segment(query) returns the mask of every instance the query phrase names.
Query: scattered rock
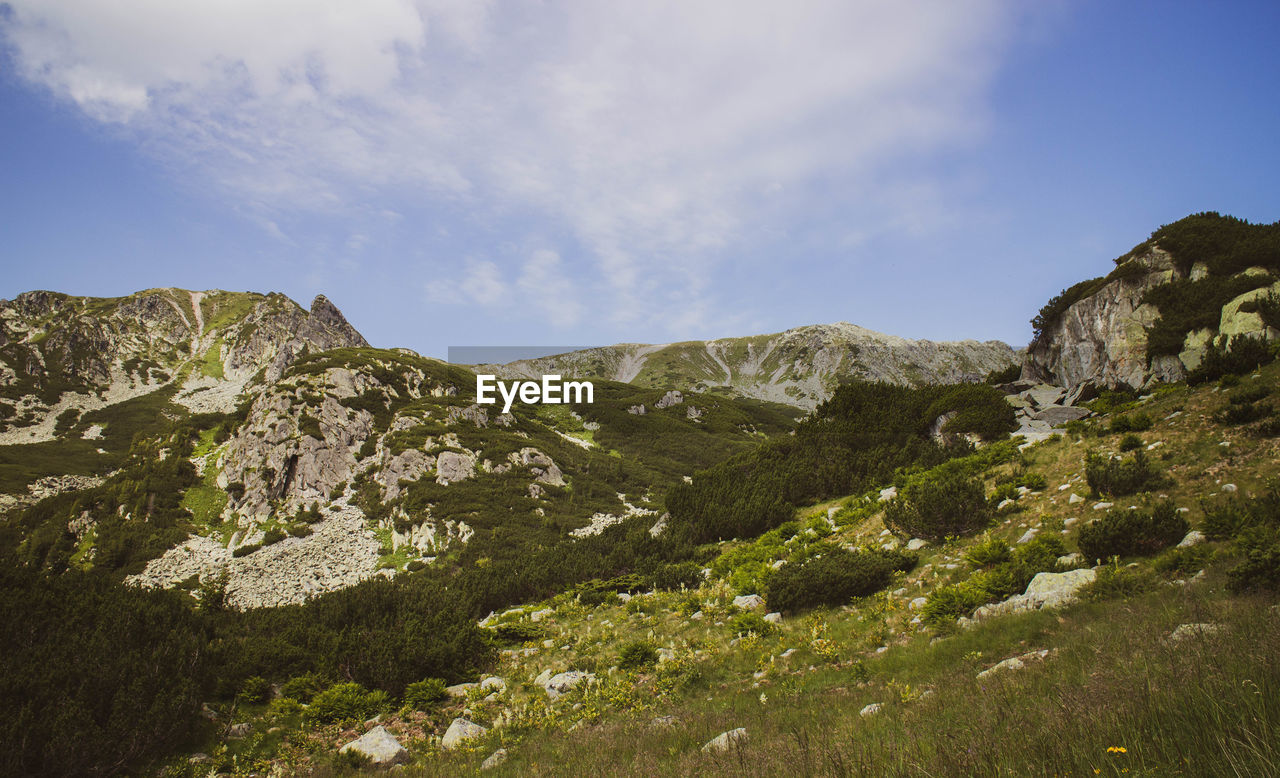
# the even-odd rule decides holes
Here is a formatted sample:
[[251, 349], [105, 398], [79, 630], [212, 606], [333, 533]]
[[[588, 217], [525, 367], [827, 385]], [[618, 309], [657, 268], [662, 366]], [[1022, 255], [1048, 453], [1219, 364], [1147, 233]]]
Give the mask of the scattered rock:
[[1092, 569], [1078, 569], [1060, 573], [1041, 572], [1034, 577], [1023, 594], [1011, 597], [1002, 602], [980, 607], [974, 612], [973, 621], [978, 621], [995, 616], [1024, 612], [1045, 608], [1062, 607], [1075, 601], [1079, 589], [1096, 579], [1096, 571]]
[[462, 683], [446, 687], [446, 693], [451, 697], [459, 698], [466, 697], [471, 690], [477, 688], [477, 683], [472, 682], [470, 683]]
[[549, 697], [553, 700], [570, 691], [581, 683], [594, 681], [596, 677], [594, 673], [589, 673], [581, 671], [570, 671], [557, 674], [548, 679], [543, 686]]
[[879, 502], [885, 502], [897, 497], [897, 486], [892, 486], [879, 491]]
[[1068, 497], [1068, 504], [1074, 505], [1083, 502], [1085, 499], [1077, 494], [1073, 493]]
[[1099, 502], [1092, 506], [1093, 510], [1104, 510], [1112, 508], [1115, 504], [1111, 502]]
[[671, 715], [666, 715], [653, 718], [650, 723], [650, 726], [654, 728], [673, 727], [677, 722], [676, 716]]
[[756, 594], [736, 596], [733, 601], [733, 607], [745, 610], [752, 610], [764, 607], [765, 603], [764, 599]]
[[359, 738], [348, 743], [341, 747], [340, 752], [354, 751], [369, 758], [374, 765], [386, 767], [408, 761], [409, 757], [408, 751], [380, 724]]
[[1222, 625], [1211, 623], [1188, 623], [1177, 626], [1166, 640], [1173, 645], [1191, 638], [1204, 637], [1219, 633], [1222, 629]]
[[1086, 560], [1084, 559], [1083, 555], [1078, 552], [1075, 552], [1058, 557], [1056, 561], [1059, 567], [1077, 567], [1086, 564]]
[[1234, 493], [1238, 491], [1238, 487], [1233, 483], [1222, 484], [1221, 491], [1225, 493]]
[[927, 597], [918, 597], [911, 600], [909, 604], [909, 609], [913, 611], [922, 609], [927, 602]]
[[505, 762], [508, 757], [508, 752], [503, 748], [499, 748], [483, 761], [480, 770], [487, 770], [495, 768]]
[[488, 732], [487, 728], [463, 718], [455, 718], [451, 723], [441, 741], [441, 747], [446, 750], [455, 749], [467, 741], [482, 737]]
[[978, 673], [976, 678], [983, 678], [989, 676], [998, 671], [1007, 670], [1017, 670], [1024, 669], [1029, 662], [1042, 660], [1049, 656], [1051, 651], [1047, 649], [1025, 653], [1019, 656], [1008, 658], [985, 670]]
[[247, 736], [252, 730], [252, 725], [248, 722], [242, 722], [230, 726], [227, 731], [228, 733], [228, 737], [237, 739]]
[[722, 733], [703, 745], [701, 751], [708, 753], [725, 753], [735, 747], [740, 747], [746, 743], [748, 737], [746, 728], [736, 728]]
[[507, 687], [506, 679], [496, 676], [489, 676], [482, 679], [479, 685], [482, 690], [488, 690], [500, 692], [505, 691]]
[[1201, 532], [1197, 530], [1190, 530], [1177, 545], [1178, 548], [1186, 548], [1198, 545], [1206, 541], [1206, 536]]
[[860, 711], [860, 716], [865, 717], [873, 715], [880, 712], [882, 708], [882, 703], [872, 703], [863, 707]]
[[783, 620], [781, 612], [769, 612], [763, 618], [767, 623], [776, 624], [780, 624]]
[[1017, 544], [1024, 544], [1034, 539], [1038, 532], [1037, 528], [1030, 528], [1018, 539]]
[[916, 551], [925, 547], [928, 543], [924, 539], [918, 538], [913, 538], [908, 541], [906, 548], [910, 551]]

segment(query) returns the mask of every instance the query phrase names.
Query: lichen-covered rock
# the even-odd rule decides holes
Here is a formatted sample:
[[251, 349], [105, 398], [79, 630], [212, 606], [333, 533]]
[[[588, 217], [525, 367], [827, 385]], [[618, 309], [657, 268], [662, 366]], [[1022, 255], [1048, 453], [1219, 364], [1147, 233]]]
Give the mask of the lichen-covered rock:
[[374, 728], [361, 737], [346, 744], [339, 749], [341, 753], [352, 751], [363, 755], [369, 759], [373, 765], [387, 767], [409, 761], [409, 753], [389, 731], [380, 725]]
[[488, 732], [487, 728], [464, 718], [459, 717], [452, 721], [441, 741], [441, 747], [446, 750], [456, 749], [468, 741], [482, 737]]
[[720, 734], [702, 746], [702, 751], [708, 753], [725, 753], [736, 747], [740, 747], [746, 744], [748, 737], [747, 730], [743, 728], [737, 728]]

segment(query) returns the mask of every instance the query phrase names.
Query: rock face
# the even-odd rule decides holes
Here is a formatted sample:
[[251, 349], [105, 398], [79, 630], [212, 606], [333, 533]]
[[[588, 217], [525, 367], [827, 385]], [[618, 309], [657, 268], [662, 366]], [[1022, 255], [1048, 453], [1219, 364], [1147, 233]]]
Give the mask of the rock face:
[[[1030, 345], [1024, 357], [1022, 379], [1073, 388], [1087, 381], [1111, 387], [1141, 388], [1150, 376], [1146, 354], [1147, 338], [1146, 329], [1160, 317], [1158, 309], [1141, 301], [1148, 289], [1173, 280], [1178, 273], [1171, 256], [1157, 247], [1128, 261], [1142, 265], [1144, 271], [1135, 277], [1112, 280], [1093, 294], [1071, 305], [1040, 339]], [[1161, 378], [1175, 381], [1182, 377], [1181, 366], [1167, 368]]]
[[363, 736], [342, 746], [340, 752], [354, 751], [369, 758], [373, 765], [387, 767], [409, 761], [408, 751], [382, 725], [375, 727]]
[[[1014, 365], [1020, 357], [1009, 345], [996, 341], [931, 342], [887, 335], [844, 322], [801, 327], [770, 335], [656, 345], [621, 344], [503, 365], [479, 365], [476, 369], [510, 378], [534, 378], [546, 374], [559, 374], [580, 379], [600, 379], [627, 382], [647, 387], [669, 389], [674, 383], [684, 392], [726, 388], [744, 396], [812, 409], [829, 396], [841, 379], [858, 378], [910, 385], [978, 379], [990, 371]], [[654, 412], [675, 412], [684, 399], [682, 391], [669, 392], [654, 404]], [[633, 406], [632, 413], [646, 413], [644, 406]]]

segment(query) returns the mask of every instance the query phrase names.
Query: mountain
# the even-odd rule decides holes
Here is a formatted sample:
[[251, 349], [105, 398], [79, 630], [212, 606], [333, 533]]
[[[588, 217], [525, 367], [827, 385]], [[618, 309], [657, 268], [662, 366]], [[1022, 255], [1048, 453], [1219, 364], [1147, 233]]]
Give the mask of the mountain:
[[498, 365], [477, 365], [474, 370], [509, 377], [531, 377], [557, 373], [578, 378], [620, 381], [651, 388], [668, 388], [754, 398], [810, 410], [829, 397], [839, 382], [858, 379], [912, 386], [978, 380], [991, 371], [1005, 369], [1019, 360], [1018, 352], [1000, 341], [932, 342], [882, 334], [844, 321], [833, 324], [798, 327], [776, 334], [655, 345], [623, 344]]

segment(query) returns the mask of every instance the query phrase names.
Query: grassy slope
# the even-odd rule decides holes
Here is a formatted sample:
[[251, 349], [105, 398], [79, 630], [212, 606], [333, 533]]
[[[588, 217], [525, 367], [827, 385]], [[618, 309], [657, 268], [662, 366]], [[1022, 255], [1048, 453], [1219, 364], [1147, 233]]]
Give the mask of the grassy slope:
[[[500, 745], [510, 750], [510, 761], [487, 775], [732, 775], [1183, 774], [1274, 774], [1280, 766], [1280, 621], [1269, 597], [1227, 595], [1222, 571], [1236, 559], [1228, 544], [1213, 544], [1206, 577], [1187, 585], [1148, 572], [1150, 560], [1135, 561], [1148, 591], [1100, 598], [1065, 609], [992, 619], [969, 630], [936, 632], [914, 623], [909, 601], [945, 583], [963, 581], [974, 571], [962, 556], [968, 545], [993, 534], [1015, 542], [1029, 527], [1060, 533], [1065, 518], [1080, 518], [1063, 536], [1070, 550], [1080, 526], [1095, 516], [1092, 499], [1072, 505], [1071, 493], [1089, 498], [1082, 465], [1086, 450], [1115, 451], [1122, 436], [1105, 432], [1110, 418], [1101, 416], [1066, 438], [1048, 441], [988, 473], [988, 490], [997, 475], [1017, 469], [1043, 474], [1049, 485], [1003, 513], [988, 534], [922, 550], [921, 566], [894, 585], [902, 588], [841, 606], [791, 614], [770, 634], [731, 640], [732, 598], [753, 580], [742, 563], [766, 543], [725, 543], [718, 574], [696, 591], [639, 595], [628, 602], [587, 608], [565, 594], [523, 610], [553, 609], [536, 638], [505, 653], [495, 672], [510, 683], [500, 700], [460, 699], [425, 714], [401, 712], [383, 720], [415, 756], [411, 775], [457, 775], [471, 772]], [[1280, 471], [1275, 439], [1260, 439], [1211, 419], [1228, 402], [1223, 392], [1174, 386], [1126, 413], [1144, 412], [1158, 421], [1142, 435], [1154, 461], [1175, 480], [1162, 492], [1189, 509], [1193, 527], [1202, 520], [1201, 499], [1220, 499], [1221, 483], [1252, 493]], [[294, 764], [331, 772], [331, 752], [366, 729], [329, 727], [286, 734], [278, 752]], [[552, 705], [532, 678], [544, 670], [595, 670], [602, 682]], [[458, 714], [487, 725], [504, 715], [507, 724], [458, 752], [440, 752], [434, 740]], [[879, 515], [857, 507], [838, 513], [833, 540], [874, 542], [883, 530]], [[616, 668], [621, 648], [637, 640], [672, 649], [675, 659], [635, 673]], [[818, 536], [828, 532], [827, 509], [866, 504], [857, 496], [802, 509], [798, 518]], [[1007, 658], [1040, 649], [1055, 653], [1023, 670], [977, 679], [977, 673]], [[747, 746], [720, 756], [702, 753], [701, 744], [736, 726], [748, 729]], [[1196, 622], [1223, 624], [1219, 634], [1174, 645], [1166, 637], [1180, 624]], [[1280, 384], [1280, 365], [1271, 365], [1247, 385]], [[267, 751], [232, 746], [260, 768], [270, 759]], [[1151, 502], [1157, 494], [1118, 499], [1119, 506]], [[655, 716], [675, 716], [674, 727], [654, 726]], [[859, 714], [871, 702], [884, 705], [878, 715]], [[261, 730], [277, 722], [269, 716], [254, 719]], [[803, 532], [797, 547], [820, 539]], [[503, 620], [530, 624], [522, 613]]]

